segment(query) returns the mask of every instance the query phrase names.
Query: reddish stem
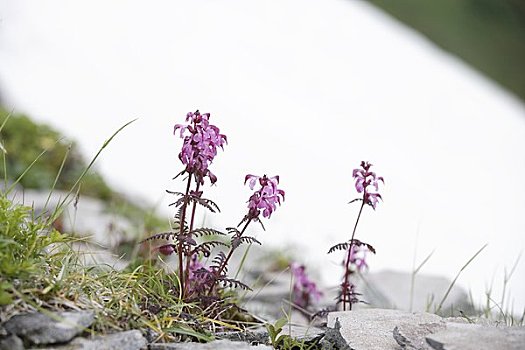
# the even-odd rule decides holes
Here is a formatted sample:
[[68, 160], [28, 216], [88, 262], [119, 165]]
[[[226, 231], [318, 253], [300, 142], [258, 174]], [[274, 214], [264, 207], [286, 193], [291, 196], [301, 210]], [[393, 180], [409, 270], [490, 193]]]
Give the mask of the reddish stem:
[[[186, 288], [188, 288], [189, 282], [189, 270], [192, 256], [188, 253], [187, 258], [186, 256], [185, 276], [184, 275], [185, 280], [185, 284]], [[194, 223], [196, 208], [197, 203], [195, 201], [193, 204], [190, 220], [189, 233], [189, 238], [191, 238], [192, 232], [194, 225]], [[200, 184], [198, 181], [196, 189], [196, 192], [198, 192], [200, 188]]]
[[[184, 273], [183, 264], [183, 244], [179, 239], [178, 249], [179, 271], [180, 286], [182, 295], [182, 299], [184, 299], [185, 295]], [[186, 214], [186, 210], [188, 202], [187, 203], [187, 198], [191, 184], [191, 172], [188, 177], [188, 181], [186, 189], [184, 203], [183, 203], [181, 215], [179, 224], [180, 228], [179, 235], [182, 235], [184, 228], [184, 222]]]
[[[346, 299], [348, 286], [349, 280], [348, 282], [349, 276], [349, 266], [352, 249], [354, 241], [354, 238], [356, 230], [365, 202], [364, 197], [360, 208], [350, 241], [350, 245], [348, 251], [348, 253], [345, 265], [345, 279], [342, 287], [343, 297], [343, 311], [346, 311]], [[349, 301], [349, 310], [353, 309], [352, 308], [352, 304], [350, 300]]]

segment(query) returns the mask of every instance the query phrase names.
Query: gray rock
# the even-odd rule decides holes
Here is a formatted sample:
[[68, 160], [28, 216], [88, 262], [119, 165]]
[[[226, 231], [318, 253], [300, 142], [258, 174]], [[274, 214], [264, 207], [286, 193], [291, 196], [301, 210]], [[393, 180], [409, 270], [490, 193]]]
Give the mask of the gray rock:
[[11, 334], [15, 334], [25, 342], [32, 345], [42, 345], [68, 342], [92, 324], [94, 320], [94, 316], [93, 312], [83, 311], [78, 312], [65, 312], [57, 313], [52, 317], [46, 315], [41, 313], [32, 313], [16, 315], [7, 321], [3, 327]]
[[396, 326], [403, 323], [416, 325], [420, 324], [439, 323], [444, 322], [441, 317], [433, 314], [423, 313], [410, 313], [396, 310], [382, 309], [363, 309], [344, 312], [333, 312], [328, 314], [328, 326], [333, 328], [337, 317], [341, 325], [341, 334], [353, 350], [384, 350], [399, 349], [399, 344], [393, 339], [393, 331]]
[[426, 337], [439, 331], [446, 329], [446, 325], [445, 322], [422, 323], [418, 324], [403, 322], [394, 327], [393, 336], [396, 342], [404, 349], [425, 350], [430, 350], [431, 348], [426, 341]]
[[324, 330], [316, 327], [311, 326], [311, 327], [299, 325], [292, 325], [291, 327], [285, 326], [283, 327], [282, 334], [290, 335], [300, 341], [304, 341], [308, 342], [316, 338], [322, 334], [324, 334]]
[[0, 338], [0, 350], [24, 350], [24, 346], [23, 342], [18, 336], [14, 335], [10, 335]]
[[341, 326], [337, 317], [332, 328], [327, 328], [324, 338], [320, 342], [323, 350], [352, 350], [345, 339], [342, 336], [340, 332], [341, 330]]
[[224, 339], [206, 343], [177, 343], [155, 344], [150, 344], [149, 347], [150, 350], [273, 350], [273, 348], [269, 346], [263, 345], [253, 346], [249, 344], [242, 342], [235, 342], [228, 340]]
[[428, 343], [432, 349], [439, 350], [520, 350], [525, 349], [525, 327], [494, 327], [471, 324], [447, 323], [446, 329], [431, 335], [426, 338]]
[[215, 335], [217, 339], [225, 339], [238, 342], [245, 342], [251, 344], [263, 344], [269, 341], [269, 337], [268, 332], [263, 328], [255, 330], [251, 330], [240, 332], [226, 332], [216, 333]]
[[[268, 333], [264, 327], [255, 330], [240, 332], [229, 332], [219, 333], [214, 336], [219, 339], [226, 339], [238, 342], [244, 342], [252, 344], [263, 344], [269, 342], [269, 337]], [[326, 332], [324, 330], [317, 327], [310, 327], [299, 325], [293, 325], [290, 327], [285, 324], [280, 334], [291, 335], [291, 337], [296, 339], [301, 342], [309, 343], [314, 341]]]
[[[411, 273], [386, 270], [375, 273], [367, 274], [361, 277], [363, 279], [356, 282], [358, 291], [363, 294], [361, 298], [373, 307], [395, 309], [407, 311], [432, 312], [446, 292], [451, 283], [450, 279], [440, 276], [417, 274], [415, 278], [412, 304], [410, 299], [411, 289]], [[441, 312], [445, 314], [451, 314], [450, 310], [456, 311], [459, 310], [469, 314], [475, 309], [469, 300], [468, 293], [463, 289], [455, 284], [442, 307]]]
[[44, 349], [40, 348], [38, 350], [118, 350], [143, 350], [147, 349], [147, 342], [139, 330], [132, 330], [130, 331], [126, 331], [103, 336], [98, 336], [91, 338], [76, 338], [68, 344], [62, 346], [48, 347]]

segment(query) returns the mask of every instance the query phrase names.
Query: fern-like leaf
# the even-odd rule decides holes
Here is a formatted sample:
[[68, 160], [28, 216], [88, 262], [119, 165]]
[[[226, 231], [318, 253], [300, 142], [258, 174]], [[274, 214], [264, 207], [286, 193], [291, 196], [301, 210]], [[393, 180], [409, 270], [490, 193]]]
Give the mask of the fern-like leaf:
[[191, 255], [202, 252], [205, 257], [209, 257], [211, 253], [211, 250], [219, 246], [229, 247], [228, 246], [228, 245], [222, 242], [218, 241], [208, 241], [200, 244], [196, 247], [194, 249], [191, 253]]
[[177, 212], [174, 217], [177, 222], [178, 220], [179, 226], [181, 222], [183, 222], [185, 227], [187, 227], [188, 226], [186, 221], [185, 218], [182, 221], [183, 209], [181, 206], [177, 211]]
[[175, 191], [166, 190], [167, 193], [175, 195], [179, 197], [184, 197], [185, 195], [185, 194], [181, 192]]
[[349, 247], [349, 243], [347, 242], [343, 242], [345, 243], [339, 243], [333, 246], [329, 249], [328, 254], [330, 254], [334, 252], [334, 251], [341, 250], [347, 250]]
[[237, 228], [233, 227], [227, 227], [226, 230], [227, 230], [229, 234], [235, 234], [240, 235], [240, 232]]
[[220, 210], [217, 204], [211, 200], [203, 198], [192, 198], [191, 200], [200, 205], [211, 211], [213, 213], [220, 212]]
[[[212, 265], [210, 266], [214, 271], [218, 271], [219, 270], [226, 259], [226, 256], [224, 252], [220, 251], [212, 260]], [[221, 273], [226, 273], [228, 269], [227, 265], [223, 267], [223, 272]]]
[[259, 242], [256, 238], [249, 236], [243, 236], [239, 237], [238, 235], [234, 235], [231, 240], [231, 245], [233, 249], [236, 249], [239, 245], [248, 243], [249, 244], [258, 243], [256, 244], [262, 245], [260, 241]]
[[[349, 242], [339, 243], [333, 246], [329, 249], [328, 254], [338, 250], [348, 250], [350, 246], [350, 240]], [[353, 241], [353, 245], [356, 246], [366, 246], [370, 252], [374, 253], [375, 255], [376, 251], [374, 247], [367, 243], [362, 242], [358, 239], [354, 239]]]
[[199, 279], [208, 280], [213, 274], [213, 272], [203, 267], [200, 268], [192, 272], [195, 277]]
[[155, 234], [139, 242], [139, 244], [142, 243], [149, 241], [155, 240], [159, 240], [161, 239], [165, 240], [176, 239], [178, 233], [170, 231], [171, 232], [167, 232], [159, 233]]
[[224, 235], [226, 234], [222, 232], [211, 228], [199, 228], [194, 230], [193, 230], [189, 233], [192, 235], [199, 237], [201, 237], [205, 235], [210, 236], [214, 235], [221, 236], [219, 235]]
[[230, 278], [222, 277], [221, 277], [216, 280], [224, 286], [222, 287], [235, 288], [240, 288], [244, 290], [252, 290], [249, 286], [238, 280]]
[[182, 207], [185, 202], [186, 204], [187, 198], [185, 195], [174, 202], [169, 204], [168, 206]]

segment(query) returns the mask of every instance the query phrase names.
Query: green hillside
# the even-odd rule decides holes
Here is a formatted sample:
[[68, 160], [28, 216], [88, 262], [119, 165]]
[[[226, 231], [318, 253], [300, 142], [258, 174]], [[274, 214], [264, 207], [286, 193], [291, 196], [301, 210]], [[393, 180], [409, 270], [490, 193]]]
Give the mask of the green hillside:
[[[19, 184], [24, 188], [41, 190], [45, 192], [53, 188], [65, 191], [70, 191], [88, 165], [86, 158], [82, 155], [75, 142], [67, 138], [51, 126], [33, 121], [30, 117], [17, 113], [12, 114], [0, 106], [0, 131], [0, 178], [2, 186], [6, 177], [8, 183], [16, 180], [21, 176]], [[144, 207], [129, 200], [125, 194], [119, 193], [112, 189], [100, 174], [96, 170], [91, 170], [83, 177], [79, 189], [79, 194], [100, 199], [108, 204], [109, 209], [126, 217], [133, 223], [143, 225], [146, 231], [153, 231], [166, 225], [165, 221], [160, 219], [151, 208]], [[57, 173], [61, 174], [57, 179]]]
[[[24, 173], [33, 161], [45, 150], [41, 157], [21, 179], [20, 183], [23, 187], [46, 190], [51, 188], [59, 170], [62, 165], [62, 170], [55, 187], [59, 190], [69, 191], [87, 165], [86, 161], [79, 151], [76, 143], [67, 139], [51, 126], [35, 122], [23, 114], [16, 113], [11, 116], [1, 131], [0, 136], [2, 145], [7, 151], [5, 159], [8, 179], [14, 180]], [[104, 180], [98, 173], [91, 171], [85, 176], [80, 189], [81, 194], [92, 196], [106, 201], [112, 199], [114, 194]], [[0, 126], [10, 113], [4, 109], [0, 107]], [[2, 173], [2, 178], [6, 175]]]
[[432, 1], [410, 0], [367, 0], [421, 33], [442, 48], [456, 55], [472, 66], [511, 91], [525, 101], [525, 1], [521, 0], [446, 0]]

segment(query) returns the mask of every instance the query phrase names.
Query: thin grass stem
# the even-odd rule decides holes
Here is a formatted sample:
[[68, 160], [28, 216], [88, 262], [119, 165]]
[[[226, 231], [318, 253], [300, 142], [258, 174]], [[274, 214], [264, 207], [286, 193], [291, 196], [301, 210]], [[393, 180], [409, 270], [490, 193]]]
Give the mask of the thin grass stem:
[[448, 288], [446, 292], [438, 305], [438, 306], [435, 312], [437, 315], [441, 310], [441, 309], [451, 290], [455, 284], [458, 279], [460, 275], [476, 257], [486, 248], [488, 244], [486, 244], [480, 248], [467, 262], [459, 271], [454, 279]]
[[409, 312], [412, 312], [413, 306], [413, 298], [415, 283], [415, 278], [417, 274], [420, 270], [428, 261], [434, 253], [435, 249], [422, 261], [422, 263], [415, 269], [414, 269], [411, 275], [411, 279], [410, 296]]

